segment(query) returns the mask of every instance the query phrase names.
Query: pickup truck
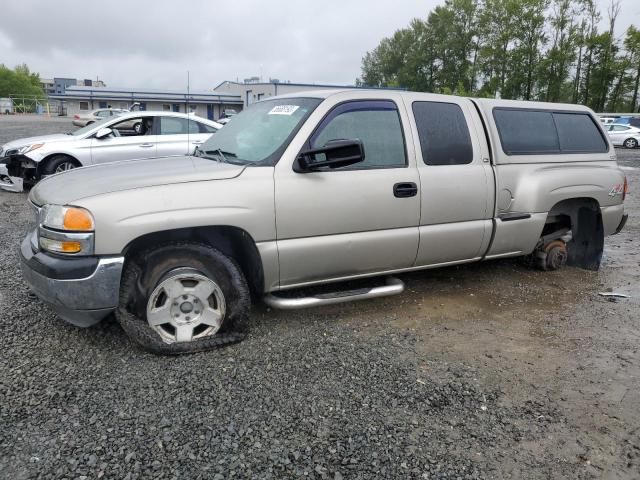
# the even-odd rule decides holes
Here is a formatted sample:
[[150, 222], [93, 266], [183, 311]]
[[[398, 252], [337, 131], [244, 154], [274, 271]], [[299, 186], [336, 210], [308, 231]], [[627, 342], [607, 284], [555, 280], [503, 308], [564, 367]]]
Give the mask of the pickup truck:
[[[29, 202], [33, 206], [35, 223], [21, 245], [21, 270], [34, 292], [62, 318], [78, 326], [90, 326], [113, 312], [128, 335], [151, 352], [173, 354], [204, 350], [240, 340], [246, 332], [251, 301], [258, 298], [275, 308], [299, 308], [401, 293], [405, 286], [396, 273], [509, 257], [524, 257], [545, 271], [567, 264], [595, 271], [600, 266], [605, 236], [620, 232], [626, 220], [623, 203], [627, 189], [626, 177], [617, 165], [613, 147], [593, 112], [584, 106], [468, 98], [401, 91], [352, 89], [341, 91], [316, 91], [276, 97], [252, 105], [201, 146], [194, 155], [98, 165], [49, 176], [30, 191]], [[352, 286], [367, 276], [369, 286]]]

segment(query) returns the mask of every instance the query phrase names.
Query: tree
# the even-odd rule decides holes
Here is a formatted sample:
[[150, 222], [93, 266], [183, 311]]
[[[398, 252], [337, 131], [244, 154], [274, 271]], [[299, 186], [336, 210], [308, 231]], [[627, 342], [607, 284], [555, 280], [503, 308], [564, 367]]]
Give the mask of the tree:
[[25, 64], [17, 66], [13, 70], [1, 64], [0, 65], [0, 97], [7, 97], [11, 95], [36, 96], [40, 97], [44, 96], [40, 81], [39, 75], [35, 73], [31, 73], [28, 67]]
[[628, 55], [629, 61], [629, 67], [633, 68], [632, 92], [629, 107], [630, 112], [640, 111], [640, 105], [638, 105], [638, 98], [640, 86], [640, 31], [632, 25], [628, 28], [624, 42], [624, 45]]
[[600, 111], [606, 107], [613, 110], [629, 108], [640, 110], [640, 32], [635, 26], [629, 27], [622, 46], [615, 36], [616, 20], [620, 12], [620, 0], [612, 0], [608, 12], [609, 25], [607, 31], [599, 31], [601, 15], [594, 0], [443, 0], [442, 4], [429, 13], [426, 20], [416, 19], [407, 27], [382, 40], [374, 50], [366, 54], [362, 61], [362, 78], [359, 82], [375, 86], [398, 86], [415, 90], [492, 97], [582, 103]]

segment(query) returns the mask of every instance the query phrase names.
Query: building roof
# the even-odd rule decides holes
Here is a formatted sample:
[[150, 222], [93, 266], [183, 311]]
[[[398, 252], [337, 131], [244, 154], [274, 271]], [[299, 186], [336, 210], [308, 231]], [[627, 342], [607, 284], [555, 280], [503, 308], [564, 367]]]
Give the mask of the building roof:
[[361, 88], [354, 85], [321, 84], [306, 83], [278, 82], [270, 81], [272, 82], [250, 82], [250, 83], [231, 81], [224, 81], [217, 85], [214, 90], [215, 90], [221, 87], [221, 86], [229, 84], [246, 86], [265, 85], [291, 86], [300, 87], [328, 88], [338, 88], [342, 89], [357, 88]]
[[261, 82], [249, 82], [223, 81], [215, 87], [214, 91], [223, 86], [228, 85], [236, 85], [250, 88], [253, 86], [273, 86], [278, 87], [282, 86], [285, 87], [289, 86], [298, 87], [308, 87], [314, 89], [323, 89], [327, 90], [332, 89], [342, 90], [355, 89], [386, 90], [396, 90], [405, 91], [408, 89], [404, 87], [378, 87], [350, 85], [329, 84], [315, 83], [296, 83], [279, 81]]
[[213, 91], [193, 91], [188, 93], [186, 91], [175, 91], [137, 88], [121, 88], [105, 87], [83, 86], [71, 86], [66, 88], [66, 92], [63, 94], [50, 95], [50, 98], [58, 100], [113, 100], [140, 101], [171, 101], [186, 102], [187, 100], [200, 103], [230, 103], [237, 104], [242, 103], [240, 95]]

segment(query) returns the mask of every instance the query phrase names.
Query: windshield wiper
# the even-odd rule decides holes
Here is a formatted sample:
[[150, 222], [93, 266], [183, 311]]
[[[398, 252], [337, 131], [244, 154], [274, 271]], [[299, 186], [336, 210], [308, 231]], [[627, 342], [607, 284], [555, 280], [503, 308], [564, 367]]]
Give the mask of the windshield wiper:
[[[208, 150], [204, 151], [202, 150], [198, 150], [201, 154], [207, 158], [216, 159], [219, 161], [226, 163], [233, 163], [228, 160], [227, 156], [233, 158], [237, 158], [237, 155], [231, 152], [221, 150], [220, 147], [216, 149]], [[217, 156], [215, 158], [206, 154], [213, 154]]]

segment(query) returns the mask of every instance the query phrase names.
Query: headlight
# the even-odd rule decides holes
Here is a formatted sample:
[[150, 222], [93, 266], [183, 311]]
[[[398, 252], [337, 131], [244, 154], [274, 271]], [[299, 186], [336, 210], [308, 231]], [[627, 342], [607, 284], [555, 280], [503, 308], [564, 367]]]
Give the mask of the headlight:
[[42, 222], [43, 226], [59, 230], [88, 232], [94, 230], [94, 223], [93, 218], [89, 211], [79, 207], [52, 205], [46, 205], [42, 212]]
[[45, 205], [40, 213], [38, 235], [40, 248], [47, 251], [64, 254], [83, 255], [92, 255], [94, 250], [94, 222], [93, 217], [89, 211], [79, 207], [51, 205]]
[[41, 148], [44, 144], [45, 143], [40, 143], [36, 144], [32, 144], [23, 146], [18, 149], [18, 153], [22, 155], [34, 150]]

